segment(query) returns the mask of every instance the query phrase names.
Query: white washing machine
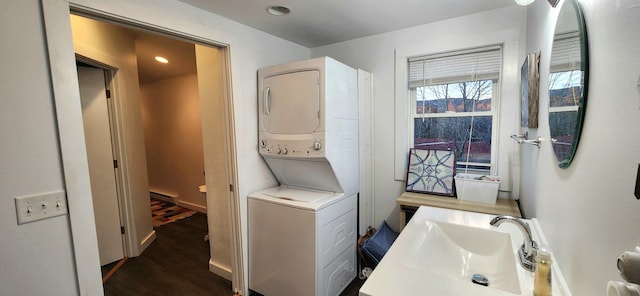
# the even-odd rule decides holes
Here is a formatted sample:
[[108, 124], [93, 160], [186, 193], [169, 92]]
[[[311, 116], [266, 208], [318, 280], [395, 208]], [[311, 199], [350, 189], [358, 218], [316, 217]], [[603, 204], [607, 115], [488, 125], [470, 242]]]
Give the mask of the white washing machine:
[[283, 185], [266, 189], [248, 195], [249, 226], [249, 258], [251, 265], [249, 272], [249, 286], [251, 290], [267, 296], [337, 295], [349, 284], [356, 274], [356, 206], [357, 200], [355, 195], [347, 196], [342, 193], [296, 188]]

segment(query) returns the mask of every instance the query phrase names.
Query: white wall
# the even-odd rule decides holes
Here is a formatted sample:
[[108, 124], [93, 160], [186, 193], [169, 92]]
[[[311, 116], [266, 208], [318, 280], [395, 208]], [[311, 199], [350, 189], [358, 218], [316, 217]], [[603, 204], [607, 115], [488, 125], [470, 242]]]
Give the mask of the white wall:
[[64, 177], [62, 173], [55, 114], [53, 105], [42, 21], [40, 15], [40, 2], [36, 0], [24, 1], [12, 1], [0, 10], [0, 64], [3, 68], [0, 81], [0, 135], [2, 139], [0, 146], [0, 233], [2, 237], [0, 261], [0, 285], [3, 295], [73, 295], [78, 293], [74, 267], [69, 219], [67, 215], [17, 226], [14, 197], [64, 189]]
[[[511, 171], [511, 167], [517, 167], [517, 146], [508, 136], [517, 132], [519, 123], [519, 67], [524, 55], [520, 49], [525, 37], [519, 37], [524, 33], [526, 9], [514, 6], [509, 8], [500, 9], [400, 30], [319, 47], [311, 49], [312, 56], [330, 56], [353, 67], [360, 68], [372, 73], [374, 78], [374, 107], [373, 111], [374, 129], [374, 190], [375, 194], [373, 227], [386, 220], [397, 230], [399, 226], [399, 215], [395, 200], [404, 190], [404, 181], [398, 181], [396, 170], [404, 171], [404, 161], [408, 152], [406, 144], [406, 135], [398, 135], [395, 130], [396, 114], [406, 117], [407, 101], [402, 97], [398, 97], [396, 91], [396, 63], [408, 56], [435, 53], [494, 44], [504, 43], [503, 73], [501, 91], [500, 119], [501, 137], [499, 144], [500, 153], [505, 156], [499, 164], [499, 172], [504, 178], [502, 190], [514, 190], [510, 197], [517, 197], [518, 189], [517, 169]], [[394, 161], [397, 151], [407, 151], [400, 156], [401, 161]], [[404, 141], [399, 145], [395, 145], [399, 141]]]
[[[539, 150], [530, 148], [522, 150], [522, 178], [521, 197], [522, 209], [527, 217], [537, 217], [549, 242], [573, 295], [605, 295], [607, 281], [620, 280], [616, 268], [616, 259], [619, 254], [640, 244], [640, 202], [633, 197], [634, 184], [640, 156], [640, 95], [637, 87], [640, 71], [640, 0], [599, 1], [595, 0], [579, 0], [584, 10], [589, 33], [590, 69], [588, 101], [584, 128], [576, 156], [568, 169], [558, 169], [549, 138], [548, 111], [549, 92], [540, 91], [540, 128], [530, 130], [530, 134], [541, 136], [545, 141]], [[548, 71], [553, 31], [559, 7], [554, 9], [545, 1], [537, 1], [528, 8], [527, 52], [541, 50], [541, 91], [548, 88]]]

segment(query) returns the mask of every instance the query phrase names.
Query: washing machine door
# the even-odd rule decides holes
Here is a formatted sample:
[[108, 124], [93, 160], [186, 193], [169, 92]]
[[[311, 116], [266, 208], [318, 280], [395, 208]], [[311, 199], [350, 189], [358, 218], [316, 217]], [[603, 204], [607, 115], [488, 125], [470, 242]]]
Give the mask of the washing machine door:
[[274, 75], [263, 78], [261, 97], [260, 103], [263, 126], [269, 133], [276, 134], [307, 134], [312, 133], [320, 126], [320, 72], [317, 70], [304, 70], [295, 72]]

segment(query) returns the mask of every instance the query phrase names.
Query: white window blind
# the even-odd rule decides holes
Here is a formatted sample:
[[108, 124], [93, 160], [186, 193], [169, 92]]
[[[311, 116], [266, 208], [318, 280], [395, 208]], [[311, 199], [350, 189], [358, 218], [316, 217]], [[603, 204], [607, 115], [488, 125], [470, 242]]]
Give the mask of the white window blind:
[[581, 69], [581, 45], [579, 32], [575, 31], [557, 35], [554, 39], [550, 64], [551, 72], [555, 72], [577, 70]]
[[408, 63], [408, 74], [409, 88], [415, 88], [420, 86], [452, 83], [465, 81], [484, 80], [492, 80], [499, 79], [501, 64], [501, 46], [490, 46], [480, 48], [430, 55], [409, 58]]

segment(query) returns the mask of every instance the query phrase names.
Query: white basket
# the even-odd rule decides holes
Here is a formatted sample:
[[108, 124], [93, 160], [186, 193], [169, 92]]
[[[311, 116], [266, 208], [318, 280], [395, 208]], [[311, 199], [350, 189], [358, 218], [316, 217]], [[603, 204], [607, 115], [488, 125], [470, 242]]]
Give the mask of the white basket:
[[454, 180], [455, 178], [456, 194], [458, 199], [465, 201], [475, 202], [487, 204], [495, 204], [497, 199], [498, 190], [500, 182], [500, 177], [481, 175], [460, 173], [455, 175]]

